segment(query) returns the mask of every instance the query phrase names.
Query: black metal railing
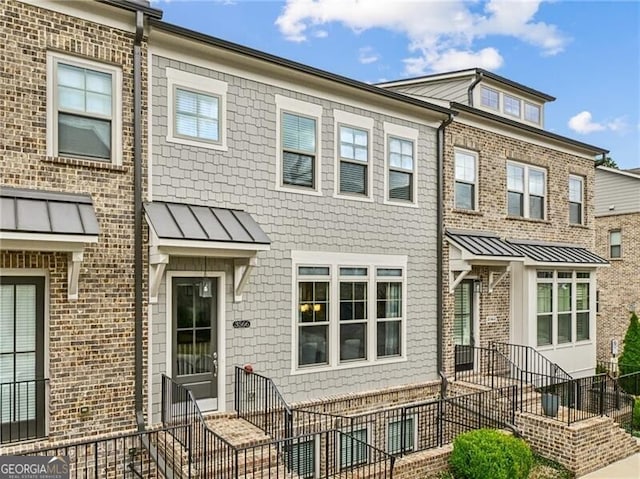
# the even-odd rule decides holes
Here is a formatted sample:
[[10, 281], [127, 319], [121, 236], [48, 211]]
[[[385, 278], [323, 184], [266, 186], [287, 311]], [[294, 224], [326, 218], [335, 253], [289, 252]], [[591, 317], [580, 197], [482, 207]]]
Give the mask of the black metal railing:
[[516, 385], [452, 397], [436, 399], [399, 406], [389, 407], [379, 410], [348, 415], [324, 412], [311, 409], [293, 409], [294, 429], [298, 434], [311, 434], [319, 430], [331, 427], [367, 442], [389, 454], [400, 455], [435, 448], [451, 442], [458, 435], [464, 432], [485, 427], [500, 428], [510, 428], [515, 419], [516, 403]]
[[253, 372], [249, 372], [242, 368], [236, 366], [235, 375], [234, 402], [238, 417], [246, 420], [260, 429], [273, 438], [277, 439], [290, 437], [294, 435], [292, 425], [292, 412], [290, 407], [284, 399], [273, 381], [267, 377]]
[[16, 442], [46, 437], [46, 402], [48, 379], [37, 379], [34, 380], [4, 383], [0, 384], [0, 444]]
[[[528, 346], [495, 341], [491, 343], [491, 348], [495, 350], [517, 368], [527, 374], [529, 373], [555, 377], [559, 380], [564, 381], [569, 381], [573, 377], [557, 364], [551, 361], [534, 348], [530, 346]], [[528, 378], [525, 378], [529, 383]]]
[[[80, 442], [61, 446], [31, 451], [23, 455], [32, 456], [67, 456], [69, 463], [69, 479], [97, 479], [121, 477], [161, 478], [165, 477], [158, 465], [149, 452], [149, 444], [162, 449], [167, 462], [171, 462], [172, 468], [180, 473], [177, 477], [192, 477], [190, 450], [191, 452], [191, 441], [190, 426], [177, 426], [160, 430], [130, 433], [96, 440]], [[177, 437], [184, 437], [185, 445], [178, 441]]]
[[513, 379], [514, 368], [510, 362], [494, 348], [488, 347], [483, 347], [455, 345], [454, 350], [455, 366], [454, 370], [455, 380], [465, 381], [487, 387], [494, 388], [499, 388], [514, 384]]

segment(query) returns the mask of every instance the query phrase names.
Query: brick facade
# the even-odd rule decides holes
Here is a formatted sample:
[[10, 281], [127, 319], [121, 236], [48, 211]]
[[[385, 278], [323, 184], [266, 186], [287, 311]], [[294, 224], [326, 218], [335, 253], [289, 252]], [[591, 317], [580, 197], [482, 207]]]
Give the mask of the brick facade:
[[[594, 183], [594, 161], [589, 159], [502, 134], [455, 121], [446, 128], [444, 170], [444, 227], [448, 228], [492, 232], [503, 238], [521, 239], [573, 244], [593, 249], [594, 245], [593, 199]], [[507, 206], [506, 163], [509, 160], [544, 168], [547, 172], [546, 181], [546, 220], [523, 219], [507, 217]], [[481, 283], [482, 291], [479, 295], [479, 338], [475, 338], [476, 346], [486, 347], [491, 340], [509, 341], [511, 326], [511, 275], [507, 274], [492, 292], [488, 294], [489, 268], [476, 266], [469, 275]], [[478, 193], [478, 205], [475, 212], [456, 209], [454, 203], [454, 148], [461, 148], [478, 153], [477, 183]], [[448, 374], [452, 372], [454, 349], [453, 343], [454, 297], [449, 291], [449, 273], [448, 268], [450, 246], [445, 242], [443, 253], [443, 363]], [[570, 174], [582, 176], [584, 180], [584, 225], [569, 225], [568, 181]]]
[[[48, 278], [45, 294], [46, 369], [49, 381], [48, 410], [48, 444], [71, 438], [85, 438], [95, 434], [130, 429], [135, 426], [134, 401], [134, 314], [133, 239], [134, 219], [133, 196], [133, 33], [12, 0], [6, 0], [0, 5], [0, 28], [3, 46], [0, 58], [2, 77], [0, 96], [3, 133], [0, 139], [0, 168], [2, 172], [2, 185], [28, 189], [91, 194], [100, 229], [98, 244], [86, 245], [79, 282], [79, 300], [67, 300], [67, 254], [59, 252], [1, 251], [0, 267], [7, 276], [30, 267]], [[122, 164], [117, 165], [87, 160], [47, 156], [47, 51], [53, 51], [120, 67], [122, 72]], [[113, 13], [113, 8], [97, 5], [96, 9]], [[143, 69], [146, 64], [146, 46], [143, 46]], [[126, 15], [134, 25], [132, 13]], [[147, 137], [143, 135], [143, 151]]]
[[[611, 340], [616, 339], [619, 343], [618, 355], [623, 351], [623, 340], [629, 325], [630, 310], [640, 311], [640, 213], [633, 213], [601, 216], [595, 217], [596, 229], [596, 243], [597, 253], [610, 261], [610, 267], [599, 270], [598, 277], [599, 301], [599, 310], [597, 322], [598, 334], [598, 358], [608, 360], [611, 356]], [[622, 257], [618, 259], [610, 258], [609, 247], [609, 232], [613, 230], [620, 230], [622, 237]]]

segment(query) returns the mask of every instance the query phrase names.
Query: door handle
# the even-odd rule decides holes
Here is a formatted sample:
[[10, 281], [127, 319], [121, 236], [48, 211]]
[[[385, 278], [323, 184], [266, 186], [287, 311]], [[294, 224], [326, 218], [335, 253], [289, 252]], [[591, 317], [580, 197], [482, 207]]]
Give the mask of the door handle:
[[218, 367], [217, 352], [214, 352], [213, 355], [212, 359], [213, 369], [213, 376], [216, 377], [217, 377], [218, 373]]

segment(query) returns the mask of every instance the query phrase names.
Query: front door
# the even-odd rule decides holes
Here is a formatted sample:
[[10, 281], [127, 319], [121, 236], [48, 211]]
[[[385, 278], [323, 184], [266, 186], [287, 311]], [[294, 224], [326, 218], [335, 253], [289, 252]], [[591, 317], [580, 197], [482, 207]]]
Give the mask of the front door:
[[[206, 410], [217, 409], [217, 375], [218, 371], [217, 342], [217, 278], [173, 278], [172, 291], [173, 343], [172, 352], [173, 380], [191, 390], [201, 407]], [[203, 288], [203, 282], [208, 282], [208, 288]]]
[[473, 300], [474, 280], [463, 280], [456, 288], [454, 294], [454, 344], [456, 345], [455, 366], [457, 371], [471, 370], [474, 366], [474, 342], [473, 327], [474, 321]]
[[0, 443], [43, 437], [45, 432], [45, 400], [44, 355], [44, 277], [6, 276], [0, 279]]

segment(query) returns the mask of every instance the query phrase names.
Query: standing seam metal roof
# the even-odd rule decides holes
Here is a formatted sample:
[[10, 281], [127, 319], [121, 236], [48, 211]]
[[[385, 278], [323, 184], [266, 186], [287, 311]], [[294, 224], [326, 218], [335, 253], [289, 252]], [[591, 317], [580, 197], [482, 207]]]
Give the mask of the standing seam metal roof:
[[585, 248], [577, 246], [556, 244], [540, 242], [541, 243], [523, 242], [516, 240], [508, 240], [508, 242], [524, 255], [535, 261], [553, 263], [595, 264], [608, 264], [608, 261]]
[[227, 242], [262, 244], [270, 244], [270, 240], [260, 227], [250, 215], [244, 211], [228, 209], [167, 202], [155, 201], [149, 203], [145, 203], [144, 207], [157, 238], [198, 241]]
[[480, 256], [511, 257], [517, 257], [522, 258], [523, 254], [495, 235], [490, 233], [466, 232], [457, 232], [447, 231], [446, 236], [459, 245], [473, 254]]
[[79, 235], [95, 236], [99, 234], [99, 228], [91, 197], [88, 195], [64, 193], [6, 187], [0, 187], [0, 230], [8, 232]]

